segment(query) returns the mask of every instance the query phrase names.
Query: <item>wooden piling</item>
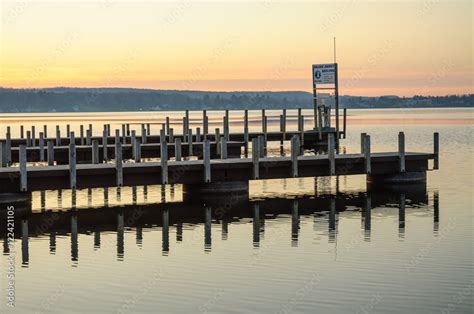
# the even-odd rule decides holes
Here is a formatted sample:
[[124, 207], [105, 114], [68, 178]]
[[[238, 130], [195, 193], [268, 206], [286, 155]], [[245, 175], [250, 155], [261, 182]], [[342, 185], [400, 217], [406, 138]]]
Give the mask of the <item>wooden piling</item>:
[[99, 144], [98, 140], [93, 140], [92, 143], [92, 164], [99, 164]]
[[27, 147], [31, 147], [32, 146], [31, 143], [31, 131], [27, 131], [26, 133], [27, 137], [26, 142]]
[[164, 144], [168, 143], [167, 142], [166, 139], [165, 128], [161, 128], [163, 129], [160, 129], [160, 135], [159, 140], [161, 145]]
[[248, 156], [249, 140], [249, 136], [248, 117], [248, 111], [249, 110], [245, 109], [244, 114], [244, 154], [246, 158]]
[[222, 137], [221, 140], [221, 159], [227, 159], [227, 139], [224, 137]]
[[259, 153], [259, 157], [264, 158], [266, 153], [264, 137], [260, 135], [259, 137], [258, 135]]
[[265, 109], [262, 109], [261, 112], [261, 116], [262, 130], [262, 134], [265, 130], [265, 126], [264, 123], [266, 114], [265, 111]]
[[[166, 134], [168, 134], [169, 136], [170, 132], [170, 119], [167, 115], [165, 122], [166, 120], [165, 125], [166, 123]], [[171, 143], [171, 140], [170, 141]]]
[[48, 166], [53, 166], [54, 164], [54, 144], [53, 140], [48, 140], [47, 143], [47, 156]]
[[318, 118], [317, 116], [318, 122], [318, 128], [319, 140], [322, 140], [322, 135], [323, 123], [322, 110], [319, 106], [317, 109], [318, 113]]
[[43, 132], [40, 132], [39, 135], [39, 156], [40, 162], [44, 162], [45, 161], [44, 148], [44, 136]]
[[399, 132], [398, 137], [398, 147], [399, 167], [399, 172], [405, 172], [405, 136], [403, 132]]
[[[123, 185], [123, 173], [122, 154], [122, 145], [120, 141], [115, 142], [115, 150], [116, 170], [116, 185], [120, 187], [121, 186]], [[116, 130], [117, 134], [120, 131]]]
[[77, 185], [76, 170], [76, 147], [74, 137], [74, 132], [70, 132], [69, 156], [69, 165], [70, 183], [70, 187], [71, 189], [75, 189]]
[[126, 135], [128, 136], [132, 135], [131, 134], [130, 124], [128, 122], [126, 125]]
[[280, 130], [282, 137], [281, 135], [280, 143], [280, 147], [284, 147], [283, 146], [285, 138], [284, 125], [284, 119], [283, 115], [280, 115]]
[[361, 133], [361, 154], [364, 154], [365, 144], [365, 139], [367, 135], [366, 133]]
[[219, 128], [215, 128], [215, 134], [216, 150], [216, 155], [219, 156], [220, 156], [220, 138], [221, 138], [220, 134], [220, 130]]
[[203, 138], [206, 139], [208, 134], [208, 118], [206, 110], [203, 110]]
[[80, 125], [80, 144], [83, 145], [85, 144], [84, 133], [84, 126], [82, 125]]
[[103, 154], [103, 162], [107, 162], [108, 158], [108, 132], [107, 128], [103, 130], [102, 144]]
[[182, 157], [182, 151], [181, 142], [182, 142], [181, 138], [177, 137], [179, 138], [175, 138], [175, 160], [177, 161], [181, 161]]
[[187, 142], [187, 129], [188, 131], [187, 125], [186, 116], [182, 118], [182, 128], [183, 142]]
[[347, 108], [344, 108], [343, 111], [343, 128], [344, 134], [343, 138], [346, 139], [346, 129], [347, 123], [346, 125], [347, 119]]
[[132, 158], [135, 159], [135, 155], [136, 151], [135, 149], [136, 139], [136, 134], [135, 130], [131, 130], [131, 142], [132, 154]]
[[267, 128], [268, 123], [267, 125], [268, 119], [267, 121], [267, 116], [264, 116], [263, 120], [265, 121], [263, 122], [264, 128], [263, 134], [264, 146], [264, 156], [268, 155], [267, 154], [267, 141], [268, 137]]
[[334, 136], [333, 134], [329, 134], [328, 137], [328, 153], [329, 165], [330, 175], [333, 176], [336, 174], [335, 171], [335, 143]]
[[260, 145], [259, 141], [260, 142], [258, 138], [253, 138], [252, 141], [252, 154], [253, 174], [253, 179], [259, 179], [259, 161], [260, 155], [259, 151]]
[[91, 145], [92, 143], [92, 131], [89, 129], [87, 129], [86, 132], [86, 145]]
[[169, 138], [169, 143], [173, 143], [174, 141], [174, 130], [175, 129], [171, 128], [170, 127], [168, 136]]
[[145, 124], [142, 124], [141, 127], [141, 133], [142, 139], [142, 143], [146, 144], [147, 142], [147, 132], [145, 126]]
[[300, 122], [299, 121], [300, 127], [300, 146], [301, 154], [305, 153], [304, 152], [304, 117], [305, 116], [301, 115]]
[[205, 139], [203, 143], [203, 154], [204, 174], [204, 182], [211, 182], [211, 173], [210, 160], [211, 156], [210, 147], [210, 141], [207, 139]]
[[6, 152], [7, 164], [8, 166], [11, 165], [12, 161], [11, 154], [11, 131], [10, 126], [7, 127], [6, 138]]
[[20, 135], [21, 139], [24, 139], [24, 127], [22, 124], [20, 127]]
[[199, 142], [197, 143], [201, 142], [201, 129], [202, 128], [198, 127], [196, 129], [196, 142]]
[[[167, 143], [162, 141], [160, 147], [160, 155], [161, 175], [161, 184], [168, 184], [168, 147]], [[163, 132], [166, 130], [162, 130]]]
[[2, 141], [0, 141], [0, 167], [7, 167], [7, 157], [6, 146], [6, 142]]
[[71, 130], [70, 131], [70, 126], [68, 123], [66, 126], [66, 136], [69, 138]]
[[365, 163], [366, 173], [369, 174], [371, 173], [371, 155], [370, 140], [370, 136], [368, 135], [366, 135], [364, 141], [364, 149]]
[[26, 145], [20, 145], [19, 148], [19, 160], [20, 180], [20, 191], [25, 192], [27, 191], [27, 154]]
[[185, 130], [188, 130], [190, 128], [189, 125], [189, 110], [185, 110], [186, 125]]
[[115, 144], [119, 142], [120, 142], [120, 132], [117, 128], [115, 131], [115, 142], [114, 142]]
[[48, 130], [47, 125], [43, 125], [43, 132], [45, 140], [48, 138]]
[[141, 162], [141, 144], [140, 139], [136, 138], [135, 137], [135, 142], [134, 149], [135, 153], [134, 154], [134, 159], [137, 163]]
[[440, 133], [436, 132], [434, 134], [434, 158], [433, 169], [439, 169], [439, 134]]
[[229, 121], [228, 110], [226, 110], [226, 116], [224, 116], [223, 121], [224, 133], [224, 137], [228, 142], [229, 138]]
[[193, 140], [192, 129], [189, 129], [188, 132], [188, 156], [192, 156], [193, 154]]
[[298, 156], [300, 152], [300, 145], [298, 136], [294, 135], [291, 140], [291, 173], [292, 177], [298, 177]]
[[298, 131], [301, 132], [301, 122], [302, 114], [302, 110], [303, 109], [299, 108], [297, 110], [297, 123]]
[[32, 126], [31, 131], [31, 142], [32, 140], [31, 146], [34, 146], [32, 147], [36, 146], [36, 133], [35, 126]]
[[126, 125], [124, 124], [122, 124], [122, 143], [125, 144], [127, 143]]

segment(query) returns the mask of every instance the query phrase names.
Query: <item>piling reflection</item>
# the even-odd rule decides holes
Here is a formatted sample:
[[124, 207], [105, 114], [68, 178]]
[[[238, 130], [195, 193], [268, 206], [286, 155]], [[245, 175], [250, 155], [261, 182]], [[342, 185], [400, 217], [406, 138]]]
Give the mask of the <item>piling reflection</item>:
[[439, 193], [438, 191], [434, 191], [433, 196], [434, 218], [434, 226], [433, 228], [435, 235], [438, 235], [439, 227]]
[[78, 261], [78, 228], [77, 217], [75, 214], [71, 215], [71, 259], [74, 263]]
[[22, 234], [21, 238], [22, 254], [22, 266], [28, 267], [29, 263], [29, 238], [28, 221], [27, 219], [23, 219], [21, 224], [21, 228]]
[[169, 251], [169, 212], [166, 208], [162, 213], [162, 247], [163, 255], [167, 255]]
[[372, 196], [368, 195], [365, 199], [364, 214], [364, 240], [366, 241], [370, 241], [371, 233], [371, 219], [372, 213], [371, 215], [372, 207], [372, 202], [371, 197]]
[[260, 211], [259, 204], [255, 203], [252, 207], [253, 207], [253, 246], [255, 247], [259, 247], [260, 243]]
[[117, 260], [123, 260], [124, 256], [124, 214], [120, 211], [117, 215]]
[[292, 221], [291, 226], [292, 224], [291, 231], [291, 242], [293, 247], [296, 247], [298, 244], [299, 229], [299, 225], [300, 221], [298, 211], [298, 201], [296, 198], [292, 203]]
[[211, 250], [212, 241], [211, 236], [211, 224], [212, 220], [211, 213], [212, 215], [211, 209], [210, 207], [206, 207], [205, 210], [205, 229], [204, 227], [205, 232], [204, 243], [205, 243], [204, 248], [205, 252], [210, 252]]
[[[346, 193], [326, 194], [319, 192], [318, 196], [293, 198], [295, 199], [275, 198], [231, 202], [226, 206], [219, 202], [215, 204], [173, 203], [136, 204], [136, 197], [130, 198], [130, 205], [106, 206], [98, 208], [74, 208], [76, 193], [71, 191], [71, 209], [67, 211], [31, 211], [31, 203], [18, 203], [16, 209], [20, 219], [17, 224], [22, 227], [16, 230], [15, 237], [21, 238], [22, 264], [25, 268], [31, 263], [29, 252], [31, 244], [28, 237], [49, 237], [49, 254], [57, 254], [57, 237], [70, 237], [70, 253], [72, 264], [79, 265], [79, 238], [92, 236], [93, 250], [100, 250], [111, 245], [109, 241], [102, 241], [101, 237], [108, 237], [110, 233], [115, 234], [116, 248], [116, 259], [121, 262], [126, 258], [127, 250], [124, 242], [130, 232], [138, 247], [143, 247], [143, 234], [145, 230], [161, 229], [162, 255], [166, 256], [172, 253], [172, 244], [185, 241], [184, 232], [195, 233], [187, 239], [193, 241], [200, 237], [204, 242], [204, 252], [212, 253], [212, 225], [221, 230], [220, 241], [226, 241], [229, 236], [229, 225], [234, 224], [251, 223], [252, 244], [255, 249], [261, 249], [266, 241], [264, 237], [266, 221], [273, 220], [268, 228], [273, 228], [275, 223], [286, 224], [291, 235], [291, 247], [298, 248], [304, 220], [311, 219], [313, 224], [313, 232], [318, 234], [317, 238], [336, 244], [339, 228], [339, 219], [360, 219], [353, 212], [360, 212], [362, 239], [370, 243], [372, 224], [387, 217], [396, 221], [398, 215], [398, 237], [404, 240], [406, 225], [406, 217], [429, 213], [433, 215], [433, 234], [437, 234], [439, 226], [439, 194], [437, 190], [432, 194], [433, 203], [429, 205], [426, 193], [408, 192], [392, 194], [371, 192], [367, 193]], [[6, 239], [6, 231], [3, 226], [0, 233], [4, 240], [3, 247], [3, 255], [11, 254]], [[176, 238], [170, 240], [170, 232], [176, 232]], [[58, 199], [68, 194], [58, 193]]]
[[405, 194], [401, 193], [399, 199], [399, 222], [398, 226], [399, 230], [399, 238], [403, 239], [405, 235], [405, 205], [406, 203]]

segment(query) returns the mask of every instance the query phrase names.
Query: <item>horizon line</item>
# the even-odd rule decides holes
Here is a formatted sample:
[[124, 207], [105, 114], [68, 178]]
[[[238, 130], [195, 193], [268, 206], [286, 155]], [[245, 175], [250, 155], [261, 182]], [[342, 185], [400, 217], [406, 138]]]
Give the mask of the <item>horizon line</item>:
[[[35, 90], [58, 89], [62, 88], [65, 89], [124, 89], [135, 90], [158, 91], [192, 92], [207, 93], [205, 92], [212, 93], [286, 93], [284, 92], [293, 93], [306, 93], [311, 95], [312, 93], [307, 91], [301, 90], [259, 90], [255, 91], [251, 90], [228, 90], [224, 91], [212, 90], [205, 90], [167, 89], [142, 88], [136, 87], [75, 87], [65, 86], [43, 87], [26, 87], [22, 88], [18, 87], [14, 87], [0, 86], [0, 89], [23, 90]], [[452, 94], [446, 94], [442, 96], [438, 95], [422, 94], [418, 94], [411, 96], [402, 96], [395, 94], [387, 94], [370, 96], [364, 95], [358, 95], [342, 94], [338, 96], [342, 97], [367, 97], [372, 98], [388, 96], [395, 96], [401, 98], [412, 98], [417, 96], [428, 97], [438, 97], [461, 96], [467, 96], [474, 95], [474, 92], [470, 93]]]

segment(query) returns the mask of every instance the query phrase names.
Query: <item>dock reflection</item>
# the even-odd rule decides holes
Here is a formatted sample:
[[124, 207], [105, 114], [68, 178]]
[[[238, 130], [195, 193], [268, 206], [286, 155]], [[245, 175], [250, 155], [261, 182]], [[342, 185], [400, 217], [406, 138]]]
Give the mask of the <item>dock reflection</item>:
[[[200, 236], [204, 243], [203, 247], [204, 253], [212, 253], [213, 240], [212, 235], [213, 229], [220, 230], [220, 241], [226, 241], [230, 235], [229, 226], [233, 224], [251, 224], [252, 240], [249, 244], [258, 250], [265, 238], [265, 224], [271, 220], [280, 224], [288, 224], [288, 237], [291, 247], [298, 247], [303, 219], [313, 219], [313, 231], [326, 236], [329, 243], [336, 243], [339, 230], [339, 219], [355, 219], [359, 218], [364, 241], [371, 242], [372, 223], [376, 224], [378, 219], [393, 216], [396, 222], [398, 213], [398, 228], [395, 224], [394, 233], [398, 229], [398, 237], [403, 240], [405, 236], [406, 216], [425, 214], [433, 215], [433, 234], [437, 234], [439, 226], [439, 193], [435, 190], [432, 195], [432, 204], [428, 205], [429, 196], [425, 193], [379, 193], [375, 192], [363, 193], [340, 193], [301, 197], [292, 199], [282, 198], [274, 198], [251, 200], [228, 204], [159, 203], [138, 205], [134, 197], [129, 205], [111, 206], [105, 203], [101, 208], [75, 208], [74, 192], [72, 195], [71, 210], [59, 211], [44, 210], [31, 212], [31, 203], [16, 203], [17, 212], [24, 213], [17, 224], [22, 228], [16, 228], [16, 237], [21, 239], [22, 265], [27, 268], [29, 264], [30, 237], [49, 237], [49, 253], [53, 255], [57, 253], [57, 236], [70, 237], [70, 258], [73, 265], [79, 265], [79, 234], [91, 236], [93, 245], [90, 249], [99, 250], [111, 243], [102, 243], [101, 234], [116, 233], [116, 260], [123, 261], [126, 257], [127, 251], [125, 241], [127, 233], [134, 233], [135, 242], [138, 247], [143, 247], [143, 230], [161, 229], [162, 255], [166, 256], [172, 253], [173, 243], [186, 241], [183, 232], [195, 232], [187, 241], [195, 241], [199, 235], [197, 230], [203, 230]], [[4, 256], [10, 254], [6, 239], [6, 229], [2, 227], [0, 235], [4, 240], [3, 249]], [[176, 233], [175, 240], [169, 241], [172, 232]], [[360, 216], [354, 215], [353, 212], [360, 212]], [[391, 207], [395, 210], [385, 210]], [[59, 193], [58, 198], [64, 196]]]

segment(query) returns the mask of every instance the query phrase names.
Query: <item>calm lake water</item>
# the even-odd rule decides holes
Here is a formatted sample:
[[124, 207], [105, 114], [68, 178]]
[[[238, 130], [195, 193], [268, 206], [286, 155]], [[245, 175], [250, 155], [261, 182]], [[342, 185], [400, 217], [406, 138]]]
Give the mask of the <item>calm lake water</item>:
[[[18, 210], [32, 210], [31, 215], [15, 224], [17, 238], [12, 252], [6, 247], [4, 223], [0, 228], [4, 243], [1, 264], [0, 290], [2, 294], [0, 313], [223, 313], [472, 313], [474, 281], [473, 250], [473, 109], [388, 109], [384, 110], [349, 110], [348, 115], [348, 136], [341, 142], [342, 152], [351, 153], [360, 151], [360, 132], [371, 134], [372, 151], [396, 151], [398, 131], [405, 131], [407, 151], [428, 152], [433, 151], [433, 132], [440, 132], [440, 170], [428, 172], [427, 186], [402, 192], [384, 191], [367, 191], [365, 176], [349, 176], [257, 181], [251, 182], [249, 199], [238, 203], [220, 199], [206, 206], [182, 203], [182, 186], [156, 186], [78, 190], [73, 204], [71, 190], [34, 192], [30, 204], [15, 204]], [[157, 134], [165, 115], [171, 116], [178, 134], [183, 113], [146, 113], [40, 114], [0, 114], [0, 138], [4, 137], [6, 126], [12, 126], [13, 138], [19, 135], [19, 125], [36, 125], [38, 131], [45, 123], [52, 135], [56, 124], [78, 130], [81, 123], [93, 123], [96, 134], [100, 134], [103, 123], [112, 123], [112, 130], [125, 121], [138, 131], [141, 123], [152, 123], [152, 133]], [[6, 306], [8, 260], [15, 256], [15, 309]], [[279, 110], [267, 110], [270, 131], [279, 129]], [[240, 131], [243, 112], [231, 112], [231, 130]], [[251, 128], [260, 131], [260, 111], [251, 112]], [[220, 127], [222, 112], [208, 112], [215, 127]], [[289, 129], [296, 129], [296, 111], [289, 111]], [[202, 112], [196, 112], [190, 116], [198, 127]], [[399, 209], [400, 199], [406, 199], [405, 211]], [[312, 121], [308, 117], [305, 125], [310, 128]], [[272, 154], [279, 154], [276, 143]]]

